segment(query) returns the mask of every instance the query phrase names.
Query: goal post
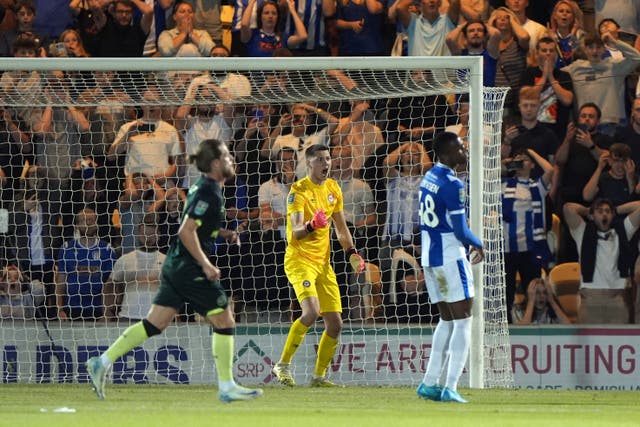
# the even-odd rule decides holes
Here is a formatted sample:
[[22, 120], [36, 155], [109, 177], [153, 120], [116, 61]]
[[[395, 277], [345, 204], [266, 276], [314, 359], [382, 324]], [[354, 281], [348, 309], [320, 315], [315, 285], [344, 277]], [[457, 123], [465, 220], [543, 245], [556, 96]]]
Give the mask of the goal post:
[[[21, 133], [4, 131], [1, 142], [13, 153], [9, 183], [16, 200], [2, 200], [0, 232], [8, 264], [18, 264], [24, 274], [24, 302], [38, 308], [24, 320], [18, 311], [4, 309], [0, 321], [0, 344], [6, 382], [87, 381], [81, 362], [101, 350], [128, 325], [124, 318], [138, 318], [155, 285], [137, 264], [117, 263], [126, 254], [137, 251], [139, 222], [153, 212], [160, 241], [170, 243], [177, 219], [169, 212], [188, 188], [190, 172], [185, 160], [195, 138], [205, 135], [227, 141], [235, 156], [242, 180], [230, 185], [236, 217], [227, 217], [228, 225], [242, 230], [242, 250], [216, 244], [212, 257], [221, 265], [239, 324], [235, 358], [249, 360], [234, 372], [247, 382], [269, 383], [268, 368], [278, 359], [290, 320], [290, 296], [281, 264], [283, 249], [278, 220], [263, 216], [283, 205], [274, 202], [282, 183], [263, 186], [281, 173], [283, 148], [293, 148], [296, 175], [305, 174], [300, 150], [317, 141], [332, 147], [333, 167], [349, 190], [349, 221], [357, 241], [366, 245], [367, 272], [357, 278], [347, 272], [344, 260], [333, 254], [345, 306], [343, 338], [329, 372], [339, 381], [352, 384], [401, 385], [418, 381], [425, 369], [431, 334], [438, 317], [434, 307], [429, 307], [415, 241], [393, 220], [413, 198], [401, 199], [399, 194], [413, 194], [417, 177], [402, 152], [421, 146], [431, 158], [430, 143], [434, 133], [449, 127], [461, 131], [469, 145], [470, 159], [467, 172], [470, 228], [485, 241], [486, 262], [473, 267], [475, 294], [470, 359], [463, 383], [475, 388], [512, 386], [511, 359], [505, 301], [500, 194], [500, 149], [504, 88], [482, 88], [482, 59], [478, 57], [328, 57], [324, 58], [73, 58], [3, 59], [0, 101]], [[193, 325], [199, 319], [187, 311], [167, 331], [124, 359], [112, 381], [169, 382], [207, 382], [213, 366], [207, 351], [209, 329]], [[106, 211], [97, 214], [101, 240], [111, 242], [101, 251], [101, 263], [108, 271], [89, 287], [68, 281], [79, 280], [73, 261], [58, 259], [78, 233], [74, 219], [83, 207], [99, 209], [96, 200], [105, 200]], [[43, 240], [53, 245], [36, 253], [52, 271], [49, 276], [31, 275], [33, 248], [24, 246], [25, 216], [40, 221], [45, 205], [55, 219]], [[320, 326], [310, 332], [294, 361], [296, 375], [310, 375]], [[71, 297], [60, 290], [84, 288], [101, 293], [91, 309], [71, 310]], [[463, 120], [458, 97], [468, 94], [468, 124]], [[131, 146], [151, 134], [158, 139], [145, 141], [135, 156]], [[73, 320], [58, 320], [60, 307], [68, 314]], [[93, 178], [91, 198], [85, 195], [87, 182]], [[361, 225], [368, 215], [376, 216], [373, 224]], [[91, 299], [78, 294], [78, 305]], [[139, 178], [144, 191], [134, 188]], [[345, 169], [354, 176], [339, 175]], [[298, 135], [295, 126], [305, 126]]]

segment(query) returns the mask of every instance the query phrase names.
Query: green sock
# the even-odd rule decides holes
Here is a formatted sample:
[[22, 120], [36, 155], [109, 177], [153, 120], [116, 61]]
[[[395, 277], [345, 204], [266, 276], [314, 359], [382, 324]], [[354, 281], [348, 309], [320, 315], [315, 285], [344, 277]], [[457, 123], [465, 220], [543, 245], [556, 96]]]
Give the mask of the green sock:
[[233, 380], [233, 374], [232, 370], [233, 366], [234, 336], [232, 335], [226, 335], [214, 333], [212, 339], [212, 352], [215, 360], [218, 377], [218, 382], [225, 382]]
[[324, 377], [327, 369], [331, 360], [335, 353], [338, 343], [338, 339], [330, 337], [325, 331], [322, 335], [321, 339], [319, 343], [317, 354], [317, 359], [314, 374], [315, 377]]
[[105, 351], [104, 355], [112, 362], [113, 362], [136, 346], [144, 342], [148, 337], [142, 321], [128, 327], [116, 341]]
[[288, 336], [283, 349], [282, 355], [280, 359], [281, 362], [289, 364], [293, 357], [299, 346], [303, 340], [309, 328], [300, 322], [300, 319], [297, 319], [292, 325], [288, 334]]

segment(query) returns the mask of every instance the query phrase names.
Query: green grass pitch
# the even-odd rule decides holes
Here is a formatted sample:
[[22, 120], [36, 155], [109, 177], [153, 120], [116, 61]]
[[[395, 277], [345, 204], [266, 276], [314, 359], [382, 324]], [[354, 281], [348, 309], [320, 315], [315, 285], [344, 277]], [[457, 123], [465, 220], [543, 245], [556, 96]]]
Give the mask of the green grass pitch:
[[[349, 387], [342, 389], [312, 389], [304, 386], [292, 388], [267, 387], [263, 398], [255, 401], [224, 404], [217, 400], [215, 388], [201, 386], [137, 385], [107, 386], [107, 401], [98, 401], [88, 385], [46, 384], [40, 385], [2, 384], [0, 388], [0, 426], [69, 427], [73, 426], [94, 427], [104, 426], [121, 427], [170, 426], [175, 427], [210, 426], [232, 427], [239, 426], [291, 426], [302, 427], [325, 426], [335, 427], [344, 426], [390, 427], [395, 426], [435, 426], [448, 427], [471, 426], [477, 427], [528, 426], [544, 427], [561, 426], [640, 426], [640, 395], [636, 392], [590, 391], [513, 390], [496, 389], [478, 390], [461, 389], [461, 394], [471, 401], [467, 404], [441, 403], [420, 400], [411, 387]], [[63, 407], [74, 408], [74, 413], [54, 413], [54, 409]]]

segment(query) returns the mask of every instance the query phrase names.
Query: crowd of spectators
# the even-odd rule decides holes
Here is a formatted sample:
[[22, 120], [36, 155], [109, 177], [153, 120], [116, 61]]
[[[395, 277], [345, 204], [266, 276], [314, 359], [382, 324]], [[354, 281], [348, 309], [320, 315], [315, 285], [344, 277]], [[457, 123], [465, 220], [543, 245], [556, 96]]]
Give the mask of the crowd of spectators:
[[[256, 312], [286, 312], [291, 299], [282, 268], [287, 191], [294, 180], [304, 176], [304, 149], [320, 142], [332, 146], [333, 174], [344, 192], [346, 219], [366, 261], [381, 272], [381, 284], [369, 283], [367, 289], [378, 289], [383, 298], [358, 295], [363, 278], [352, 276], [339, 250], [333, 262], [344, 293], [345, 319], [374, 322], [375, 317], [429, 323], [437, 318], [437, 307], [429, 307], [423, 275], [416, 266], [421, 253], [416, 206], [419, 180], [431, 166], [430, 145], [434, 134], [448, 128], [468, 140], [468, 98], [437, 96], [395, 98], [379, 101], [273, 103], [252, 105], [233, 101], [254, 92], [275, 97], [293, 90], [287, 74], [272, 73], [258, 83], [241, 74], [187, 73], [48, 72], [4, 71], [0, 78], [0, 92], [8, 98], [59, 100], [33, 108], [0, 106], [1, 257], [3, 266], [0, 306], [3, 317], [109, 320], [143, 318], [158, 280], [158, 268], [180, 225], [180, 212], [196, 174], [184, 161], [203, 138], [225, 140], [234, 154], [238, 175], [225, 186], [227, 227], [242, 232], [240, 247], [220, 243], [209, 249], [238, 308], [253, 305]], [[545, 272], [556, 263], [575, 261], [585, 264], [580, 292], [585, 302], [577, 321], [592, 323], [631, 323], [637, 320], [636, 284], [640, 281], [637, 229], [640, 222], [640, 103], [638, 85], [640, 9], [627, 2], [611, 0], [587, 7], [588, 2], [501, 0], [317, 0], [235, 0], [230, 43], [225, 46], [220, 0], [63, 0], [54, 1], [0, 0], [0, 57], [190, 57], [269, 56], [477, 55], [483, 57], [485, 86], [509, 86], [503, 118], [503, 210], [508, 317], [517, 324], [569, 322], [550, 290]], [[330, 70], [315, 83], [353, 90], [358, 84], [340, 70]], [[553, 214], [560, 218], [559, 248], [551, 252], [546, 240]], [[182, 107], [162, 105], [166, 86], [184, 99]], [[351, 300], [382, 301], [377, 309], [349, 307]], [[187, 306], [180, 318], [194, 318]], [[427, 78], [418, 71], [411, 78]]]

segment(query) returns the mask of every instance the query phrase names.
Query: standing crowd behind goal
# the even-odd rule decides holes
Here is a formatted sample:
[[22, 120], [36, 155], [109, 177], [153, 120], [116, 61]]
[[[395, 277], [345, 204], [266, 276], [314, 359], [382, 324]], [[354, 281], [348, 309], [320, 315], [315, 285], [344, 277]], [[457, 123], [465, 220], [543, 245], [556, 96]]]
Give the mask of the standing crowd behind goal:
[[[353, 275], [341, 251], [332, 251], [347, 320], [436, 323], [437, 307], [429, 305], [420, 259], [418, 192], [421, 179], [432, 164], [431, 142], [435, 134], [446, 129], [468, 140], [469, 97], [430, 96], [336, 102], [304, 101], [293, 104], [247, 104], [241, 98], [259, 94], [276, 100], [296, 90], [287, 73], [273, 73], [257, 78], [240, 74], [178, 72], [156, 73], [3, 71], [0, 77], [0, 122], [1, 246], [0, 315], [5, 318], [141, 320], [158, 284], [159, 266], [179, 227], [186, 193], [198, 174], [184, 160], [204, 138], [225, 140], [236, 160], [237, 176], [225, 185], [227, 227], [241, 231], [242, 245], [217, 244], [209, 248], [242, 321], [260, 321], [267, 312], [286, 322], [296, 311], [283, 269], [287, 191], [293, 181], [304, 176], [304, 149], [319, 142], [332, 147], [332, 176], [342, 187], [347, 222], [368, 266], [361, 275]], [[640, 104], [638, 82], [640, 13], [630, 2], [590, 0], [573, 1], [481, 0], [326, 0], [308, 3], [300, 0], [235, 0], [229, 30], [220, 2], [161, 0], [65, 0], [33, 3], [27, 0], [10, 0], [0, 4], [0, 56], [28, 57], [218, 57], [386, 56], [482, 55], [486, 86], [509, 86], [504, 113], [502, 159], [507, 310], [511, 323], [633, 323], [639, 321], [637, 287], [640, 277], [637, 229], [640, 224]], [[552, 287], [553, 267], [579, 263], [572, 279], [579, 283], [567, 296], [583, 303], [572, 305]], [[336, 87], [352, 91], [359, 85], [347, 72], [329, 70], [314, 80], [318, 90]], [[168, 88], [185, 101], [182, 106], [167, 106], [162, 100]], [[11, 106], [8, 99], [33, 100], [31, 108]], [[186, 306], [179, 319], [191, 321], [195, 314]], [[219, 106], [201, 102], [212, 97], [224, 101]], [[428, 75], [417, 71], [410, 77], [419, 81]]]

